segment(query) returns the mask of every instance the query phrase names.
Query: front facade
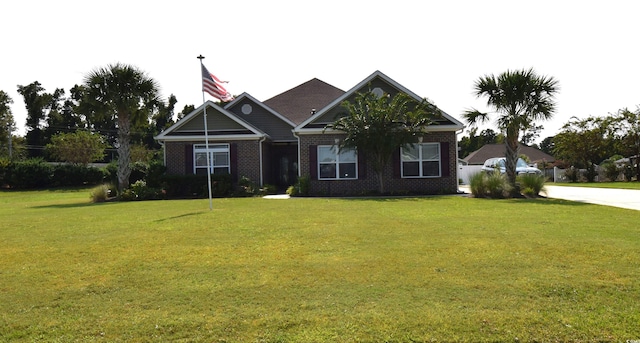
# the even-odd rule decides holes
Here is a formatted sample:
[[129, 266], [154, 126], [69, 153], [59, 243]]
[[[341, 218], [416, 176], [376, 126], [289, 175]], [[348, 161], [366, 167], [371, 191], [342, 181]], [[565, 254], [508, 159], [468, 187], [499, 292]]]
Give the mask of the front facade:
[[[353, 99], [358, 92], [365, 92], [371, 89], [374, 93], [396, 95], [399, 91], [408, 94], [418, 100], [422, 99], [381, 72], [377, 71], [346, 92], [314, 79], [263, 102], [244, 93], [223, 108], [209, 101], [155, 138], [164, 145], [166, 173], [183, 174], [215, 173], [230, 173], [234, 181], [245, 176], [259, 185], [272, 184], [283, 190], [295, 183], [300, 176], [309, 179], [310, 195], [360, 195], [372, 193], [379, 189], [378, 179], [362, 151], [338, 151], [337, 146], [344, 137], [344, 133], [328, 130], [325, 126], [346, 111], [340, 103]], [[457, 192], [457, 134], [464, 126], [449, 115], [445, 115], [427, 128], [428, 134], [418, 138], [412, 147], [398, 148], [384, 174], [384, 191], [394, 194], [429, 194], [452, 193]], [[211, 165], [207, 169], [205, 135], [205, 117], [208, 136]]]

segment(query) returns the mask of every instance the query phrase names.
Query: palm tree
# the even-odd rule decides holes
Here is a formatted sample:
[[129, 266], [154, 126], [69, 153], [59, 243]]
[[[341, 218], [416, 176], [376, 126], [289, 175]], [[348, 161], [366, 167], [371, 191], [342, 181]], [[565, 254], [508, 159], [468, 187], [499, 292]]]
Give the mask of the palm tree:
[[127, 188], [129, 184], [129, 177], [131, 173], [130, 160], [130, 136], [131, 124], [148, 119], [158, 98], [158, 86], [155, 80], [149, 77], [143, 72], [133, 66], [118, 63], [94, 70], [85, 77], [84, 84], [86, 88], [87, 99], [97, 116], [116, 117], [118, 136], [117, 141], [118, 163], [117, 175], [119, 192]]
[[[520, 133], [532, 126], [535, 121], [551, 119], [556, 109], [554, 98], [559, 89], [558, 82], [553, 77], [539, 76], [533, 69], [525, 70], [507, 71], [497, 76], [491, 75], [486, 75], [478, 79], [474, 85], [475, 95], [479, 97], [487, 97], [487, 105], [498, 114], [497, 123], [500, 130], [505, 133], [506, 156], [506, 172], [509, 183], [513, 186], [514, 192], [517, 192], [516, 183], [516, 164], [519, 154], [519, 147], [518, 143]], [[489, 113], [482, 113], [475, 109], [471, 109], [463, 114], [469, 124], [474, 125], [488, 120]]]
[[349, 112], [338, 118], [326, 128], [344, 132], [347, 136], [340, 144], [340, 149], [350, 148], [356, 149], [366, 155], [378, 177], [380, 193], [384, 193], [383, 171], [396, 150], [416, 142], [417, 137], [426, 133], [426, 127], [431, 124], [433, 119], [440, 117], [442, 113], [437, 107], [426, 99], [419, 101], [404, 93], [398, 93], [392, 98], [387, 94], [379, 96], [370, 91], [364, 93], [357, 93], [353, 102], [345, 101], [341, 104]]

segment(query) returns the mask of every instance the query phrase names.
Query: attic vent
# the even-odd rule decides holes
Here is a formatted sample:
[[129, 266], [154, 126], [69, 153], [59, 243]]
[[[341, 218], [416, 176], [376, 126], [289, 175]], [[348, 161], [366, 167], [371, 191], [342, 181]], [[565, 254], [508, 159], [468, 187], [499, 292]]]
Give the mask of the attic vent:
[[312, 109], [311, 110], [311, 114], [312, 116], [316, 114], [316, 109], [314, 108]]
[[252, 112], [252, 106], [249, 104], [244, 104], [241, 108], [242, 113], [246, 115], [251, 114]]
[[383, 96], [384, 92], [380, 87], [377, 87], [373, 89], [372, 92], [374, 94], [379, 98]]

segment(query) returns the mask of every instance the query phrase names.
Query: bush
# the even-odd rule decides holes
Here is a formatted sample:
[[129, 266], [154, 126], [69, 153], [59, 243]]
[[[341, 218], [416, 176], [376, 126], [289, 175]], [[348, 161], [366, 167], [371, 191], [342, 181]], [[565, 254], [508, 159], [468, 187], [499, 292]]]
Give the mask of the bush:
[[53, 167], [52, 186], [57, 187], [92, 185], [101, 184], [105, 178], [105, 172], [98, 168], [83, 165], [65, 164], [61, 164]]
[[511, 187], [506, 178], [497, 171], [489, 174], [482, 172], [471, 175], [470, 180], [470, 189], [473, 195], [480, 198], [488, 197], [495, 198], [503, 198], [508, 197], [511, 190]]
[[260, 190], [259, 192], [261, 196], [268, 195], [272, 195], [277, 193], [277, 187], [273, 185], [267, 184], [265, 184]]
[[[160, 182], [168, 198], [183, 198], [208, 197], [208, 188], [206, 175], [161, 175]], [[216, 197], [223, 197], [231, 195], [232, 191], [232, 183], [231, 175], [227, 174], [221, 175], [211, 175], [212, 191], [212, 195]]]
[[91, 198], [93, 203], [105, 202], [106, 201], [110, 198], [112, 194], [114, 194], [111, 186], [106, 184], [102, 184], [97, 186], [92, 189], [91, 194]]
[[520, 184], [521, 191], [524, 195], [532, 197], [538, 196], [540, 192], [544, 189], [545, 177], [541, 175], [529, 174], [522, 174], [518, 176], [517, 180]]
[[42, 159], [40, 158], [34, 158], [23, 161], [13, 162], [8, 183], [13, 188], [25, 189], [42, 188], [46, 188], [51, 186], [53, 174], [53, 167]]
[[298, 195], [297, 187], [295, 186], [289, 186], [286, 191], [286, 194], [293, 197]]
[[565, 169], [564, 174], [567, 179], [571, 182], [578, 182], [580, 178], [580, 173], [579, 169], [575, 168], [572, 165], [572, 167]]

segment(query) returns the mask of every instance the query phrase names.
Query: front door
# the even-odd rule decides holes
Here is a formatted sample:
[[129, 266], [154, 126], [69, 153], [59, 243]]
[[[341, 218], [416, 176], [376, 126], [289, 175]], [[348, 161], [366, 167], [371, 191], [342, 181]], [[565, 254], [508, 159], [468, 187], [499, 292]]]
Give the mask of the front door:
[[297, 145], [273, 145], [271, 148], [271, 171], [268, 183], [271, 183], [277, 187], [279, 191], [285, 191], [289, 186], [294, 185], [297, 180], [298, 171], [297, 152]]

